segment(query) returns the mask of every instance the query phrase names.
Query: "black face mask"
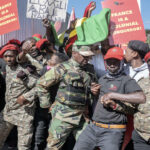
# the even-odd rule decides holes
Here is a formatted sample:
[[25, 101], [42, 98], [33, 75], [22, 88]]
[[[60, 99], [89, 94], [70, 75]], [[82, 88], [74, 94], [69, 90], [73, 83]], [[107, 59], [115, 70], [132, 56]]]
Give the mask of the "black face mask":
[[107, 77], [112, 78], [118, 77], [123, 74], [124, 74], [124, 60], [123, 60], [121, 61], [120, 62], [120, 69], [118, 69], [118, 71], [114, 73], [111, 73], [108, 69], [107, 71], [107, 75], [106, 73]]

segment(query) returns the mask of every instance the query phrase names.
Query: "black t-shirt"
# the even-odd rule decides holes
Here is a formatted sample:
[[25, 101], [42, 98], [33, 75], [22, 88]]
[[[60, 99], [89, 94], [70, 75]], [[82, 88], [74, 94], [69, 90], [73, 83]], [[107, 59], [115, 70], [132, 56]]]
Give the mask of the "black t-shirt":
[[[132, 79], [128, 76], [123, 74], [123, 75], [120, 76], [112, 79], [107, 77], [106, 75], [100, 78], [99, 81], [100, 86], [101, 84], [100, 94], [99, 98], [105, 94], [110, 92], [114, 92], [118, 93], [123, 94], [133, 93], [137, 91], [142, 91], [142, 90], [139, 85], [138, 85], [134, 79]], [[126, 124], [127, 120], [126, 115], [122, 113], [116, 112], [117, 111], [110, 109], [112, 108], [106, 108], [100, 103], [102, 102], [98, 101], [95, 109], [94, 112], [92, 119], [97, 122], [108, 124]]]

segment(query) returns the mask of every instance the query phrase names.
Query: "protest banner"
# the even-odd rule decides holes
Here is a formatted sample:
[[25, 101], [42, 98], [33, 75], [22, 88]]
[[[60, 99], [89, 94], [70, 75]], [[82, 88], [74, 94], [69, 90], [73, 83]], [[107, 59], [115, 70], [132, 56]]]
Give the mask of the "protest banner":
[[14, 31], [19, 29], [20, 27], [18, 15], [17, 2], [17, 0], [1, 0], [0, 3], [0, 35], [10, 32]]
[[110, 34], [109, 39], [110, 45], [114, 45], [117, 44], [121, 45], [122, 44], [127, 43], [131, 40], [137, 40], [146, 41], [146, 37], [142, 19], [137, 1], [138, 0], [106, 0], [102, 2], [102, 7], [105, 8], [110, 8], [111, 10], [110, 29]]
[[66, 16], [67, 7], [68, 3], [68, 0], [28, 0], [27, 6], [27, 10], [26, 14], [27, 18], [43, 19], [47, 18], [53, 21], [58, 21], [65, 22]]

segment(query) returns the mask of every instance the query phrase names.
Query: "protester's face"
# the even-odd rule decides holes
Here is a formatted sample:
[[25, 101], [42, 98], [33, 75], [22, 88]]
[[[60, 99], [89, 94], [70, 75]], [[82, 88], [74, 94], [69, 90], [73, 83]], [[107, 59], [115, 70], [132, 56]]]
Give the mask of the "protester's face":
[[6, 51], [3, 56], [4, 61], [5, 61], [8, 66], [13, 66], [17, 63], [16, 62], [17, 51]]
[[133, 58], [133, 50], [132, 50], [129, 48], [128, 47], [125, 51], [124, 57], [127, 62], [131, 62], [131, 61]]
[[59, 63], [59, 59], [58, 56], [54, 55], [52, 55], [51, 59], [49, 59], [47, 63], [48, 63], [48, 65], [52, 67], [58, 64]]
[[119, 70], [120, 66], [120, 60], [112, 58], [111, 59], [107, 59], [106, 62], [106, 66], [108, 70], [112, 73], [115, 73]]
[[36, 41], [34, 40], [30, 40], [29, 43], [31, 44], [31, 48], [28, 53], [33, 57], [36, 57], [39, 53], [39, 51], [36, 47]]
[[82, 66], [87, 65], [85, 64], [89, 64], [88, 63], [91, 58], [91, 56], [84, 56], [80, 54], [77, 52], [73, 52], [72, 55], [75, 60], [76, 61]]

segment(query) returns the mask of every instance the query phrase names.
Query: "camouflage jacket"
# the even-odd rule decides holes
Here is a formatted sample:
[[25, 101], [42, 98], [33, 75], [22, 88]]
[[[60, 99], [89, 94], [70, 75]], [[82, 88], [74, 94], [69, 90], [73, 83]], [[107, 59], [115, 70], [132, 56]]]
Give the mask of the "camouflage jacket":
[[144, 93], [146, 97], [146, 103], [142, 104], [139, 104], [138, 109], [138, 110], [134, 115], [134, 127], [139, 134], [147, 141], [150, 139], [150, 80], [149, 78], [145, 78], [145, 79], [140, 80], [138, 83], [143, 90]]
[[142, 89], [146, 97], [146, 103], [137, 105], [133, 105], [129, 103], [119, 103], [117, 106], [116, 111], [118, 111], [128, 114], [134, 114], [134, 127], [136, 130], [141, 136], [142, 137], [147, 141], [149, 140], [150, 136], [150, 90], [149, 85], [150, 87], [150, 82], [149, 78], [144, 78], [140, 80], [139, 79], [138, 83]]
[[[89, 97], [89, 92], [88, 90], [92, 81], [91, 77], [90, 76], [86, 71], [82, 70], [78, 63], [76, 62], [72, 59], [68, 60], [70, 61], [57, 65], [59, 66], [54, 67], [38, 80], [37, 85], [37, 93], [40, 100], [40, 106], [44, 108], [50, 107], [51, 106], [51, 102], [49, 101], [50, 97], [50, 93], [48, 91], [49, 87], [50, 87], [60, 82], [60, 85], [56, 96], [56, 100], [52, 107], [52, 116], [57, 118], [63, 121], [65, 117], [67, 122], [78, 124], [79, 123], [82, 116], [83, 112], [85, 109], [86, 102], [84, 103], [83, 101], [83, 103], [78, 99], [88, 99]], [[74, 87], [76, 87], [77, 91], [76, 93]], [[72, 86], [68, 86], [69, 83]], [[75, 82], [78, 81], [80, 82]], [[82, 90], [85, 89], [84, 91]], [[80, 90], [80, 95], [79, 93]]]
[[34, 58], [28, 54], [26, 54], [25, 58], [21, 59], [23, 60], [18, 60], [18, 59], [17, 57], [17, 62], [20, 63], [25, 63], [23, 62], [30, 63], [34, 66], [35, 66], [38, 73], [42, 70], [40, 69], [43, 69], [44, 65], [46, 65], [48, 60], [50, 59], [50, 55], [48, 54], [42, 53], [42, 55], [41, 55], [36, 59]]
[[[4, 120], [16, 125], [23, 126], [27, 125], [33, 121], [34, 112], [35, 104], [35, 100], [34, 102], [35, 96], [35, 87], [34, 87], [36, 83], [37, 77], [29, 73], [29, 71], [25, 68], [20, 65], [18, 65], [12, 69], [8, 66], [6, 66], [6, 91], [5, 98], [6, 104], [3, 112], [4, 118]], [[24, 106], [19, 105], [16, 101], [19, 96], [20, 96], [22, 95], [29, 101], [31, 102], [26, 105], [22, 105]], [[23, 71], [26, 75], [26, 76], [23, 80], [19, 78], [17, 76], [19, 72], [20, 72]]]

